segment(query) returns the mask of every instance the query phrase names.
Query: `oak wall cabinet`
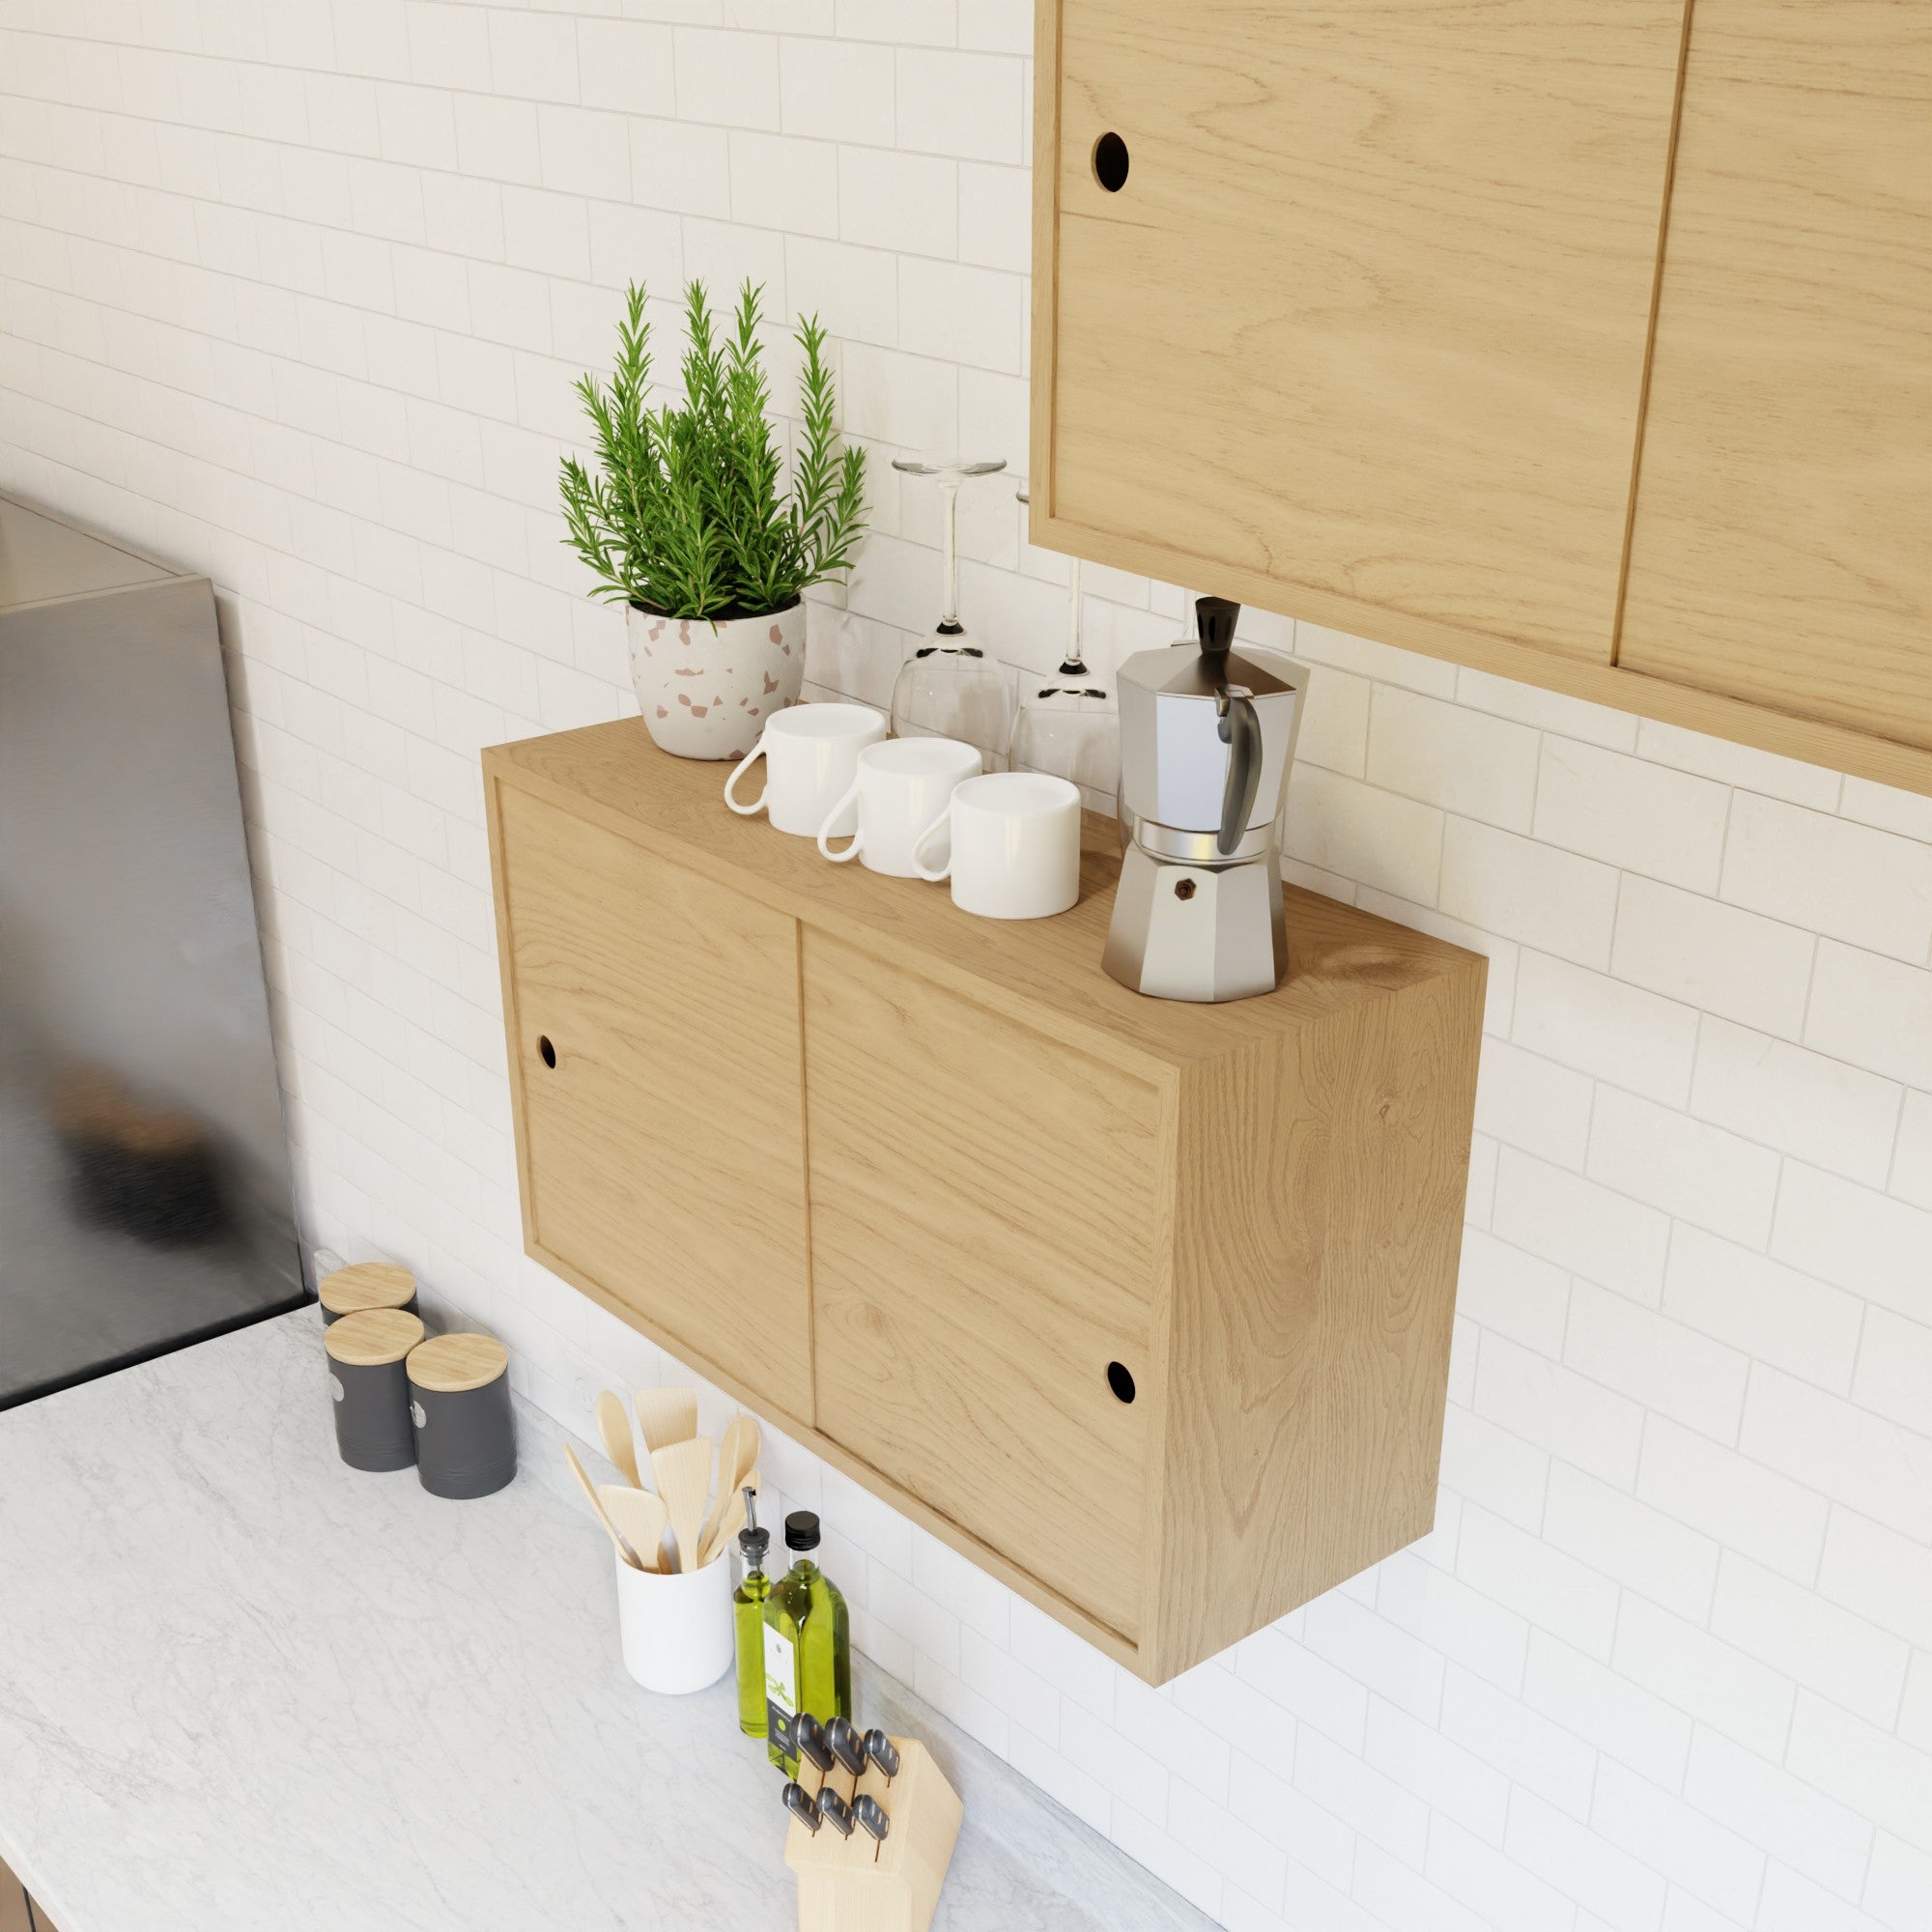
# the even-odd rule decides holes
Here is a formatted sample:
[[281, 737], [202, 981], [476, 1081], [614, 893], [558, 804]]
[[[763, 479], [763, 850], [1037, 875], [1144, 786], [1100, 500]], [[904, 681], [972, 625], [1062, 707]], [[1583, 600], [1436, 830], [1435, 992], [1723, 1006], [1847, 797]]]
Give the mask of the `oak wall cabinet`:
[[1212, 1009], [1144, 1000], [1108, 979], [1099, 964], [1118, 860], [1111, 824], [1090, 823], [1080, 905], [1058, 920], [1006, 923], [959, 915], [942, 889], [825, 865], [808, 843], [724, 810], [721, 767], [668, 758], [629, 721], [495, 749], [485, 762], [524, 1224], [529, 1254], [1151, 1682], [1164, 1681], [1426, 1532], [1433, 1520], [1486, 966], [1477, 955], [1291, 888], [1291, 979], [1273, 996]]
[[1032, 531], [1040, 543], [1802, 758], [1932, 792], [1932, 12], [1910, 0], [1616, 0], [1589, 9], [1555, 0], [1040, 0], [1037, 13]]

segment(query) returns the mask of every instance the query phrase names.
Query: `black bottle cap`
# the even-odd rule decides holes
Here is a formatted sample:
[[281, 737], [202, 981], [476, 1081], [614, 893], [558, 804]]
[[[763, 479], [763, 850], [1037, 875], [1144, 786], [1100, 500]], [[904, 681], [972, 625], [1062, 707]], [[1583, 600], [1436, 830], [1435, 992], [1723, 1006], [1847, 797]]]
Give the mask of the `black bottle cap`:
[[815, 1549], [820, 1544], [820, 1524], [818, 1515], [809, 1511], [799, 1511], [788, 1514], [785, 1520], [785, 1542], [787, 1549], [803, 1552]]
[[1236, 601], [1214, 596], [1205, 596], [1198, 599], [1195, 606], [1200, 649], [1205, 653], [1224, 655], [1232, 648], [1241, 606]]
[[741, 1553], [750, 1565], [761, 1569], [770, 1546], [770, 1532], [761, 1528], [749, 1528], [739, 1533], [738, 1542]]

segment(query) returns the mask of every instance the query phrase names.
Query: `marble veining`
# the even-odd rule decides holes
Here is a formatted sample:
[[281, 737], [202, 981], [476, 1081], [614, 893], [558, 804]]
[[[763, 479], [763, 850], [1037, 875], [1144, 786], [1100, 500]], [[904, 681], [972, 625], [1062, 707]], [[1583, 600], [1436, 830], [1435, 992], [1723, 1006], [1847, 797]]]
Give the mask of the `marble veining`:
[[[726, 1932], [794, 1923], [777, 1774], [737, 1731], [730, 1679], [691, 1699], [655, 1698], [630, 1683], [618, 1658], [608, 1543], [557, 1482], [559, 1432], [528, 1405], [518, 1405], [526, 1473], [497, 1496], [457, 1504], [427, 1497], [412, 1472], [355, 1474], [334, 1457], [317, 1315], [311, 1308], [0, 1415], [0, 1851], [66, 1932]], [[1194, 1932], [1210, 1922], [882, 1673], [860, 1662], [860, 1715], [925, 1737], [966, 1801], [967, 1820], [935, 1926], [951, 1932]]]

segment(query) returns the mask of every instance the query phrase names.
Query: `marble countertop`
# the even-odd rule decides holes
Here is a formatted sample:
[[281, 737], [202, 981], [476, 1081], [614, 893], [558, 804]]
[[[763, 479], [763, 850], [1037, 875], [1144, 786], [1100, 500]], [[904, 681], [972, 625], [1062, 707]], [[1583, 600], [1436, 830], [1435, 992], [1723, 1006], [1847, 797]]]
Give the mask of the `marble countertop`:
[[[609, 1542], [557, 1482], [560, 1431], [520, 1404], [524, 1474], [497, 1496], [457, 1505], [426, 1496], [411, 1473], [357, 1475], [335, 1458], [316, 1311], [307, 1308], [0, 1415], [0, 1852], [64, 1932], [743, 1932], [795, 1923], [778, 1776], [737, 1729], [731, 1678], [692, 1698], [654, 1697], [631, 1684], [618, 1658]], [[1209, 1921], [883, 1674], [859, 1662], [861, 1716], [924, 1737], [965, 1801], [966, 1820], [934, 1927], [950, 1932], [1204, 1932]]]

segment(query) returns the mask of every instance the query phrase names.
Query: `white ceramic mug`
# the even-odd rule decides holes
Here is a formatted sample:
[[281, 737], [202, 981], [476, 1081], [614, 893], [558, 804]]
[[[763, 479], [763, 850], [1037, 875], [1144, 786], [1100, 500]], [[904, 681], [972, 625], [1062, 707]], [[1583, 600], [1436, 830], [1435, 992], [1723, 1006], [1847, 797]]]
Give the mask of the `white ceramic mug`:
[[613, 1548], [621, 1650], [627, 1671], [642, 1688], [665, 1694], [686, 1694], [714, 1685], [731, 1667], [734, 1654], [731, 1563], [722, 1554], [696, 1572], [664, 1575], [635, 1570]]
[[[724, 785], [725, 802], [734, 812], [747, 816], [765, 810], [775, 829], [796, 836], [813, 837], [824, 821], [829, 808], [851, 784], [859, 753], [886, 737], [887, 722], [882, 714], [864, 705], [828, 702], [795, 706], [774, 714], [752, 751], [734, 767]], [[743, 774], [760, 755], [766, 759], [766, 784], [756, 800], [741, 803], [734, 789]]]
[[[1001, 773], [969, 779], [954, 789], [943, 818], [926, 827], [914, 842], [914, 863], [920, 876], [935, 882], [951, 878], [952, 902], [966, 912], [994, 919], [1028, 919], [1053, 916], [1070, 909], [1078, 900], [1081, 796], [1077, 787], [1064, 779], [1035, 773]], [[923, 859], [943, 825], [951, 825], [951, 851], [944, 866], [930, 867]]]
[[[858, 857], [869, 870], [899, 878], [915, 876], [913, 847], [917, 838], [942, 816], [956, 786], [980, 773], [983, 761], [977, 748], [943, 738], [915, 737], [869, 745], [859, 753], [851, 783], [827, 813], [818, 832], [818, 850], [837, 864]], [[850, 835], [851, 842], [841, 851], [833, 851], [830, 839]]]

